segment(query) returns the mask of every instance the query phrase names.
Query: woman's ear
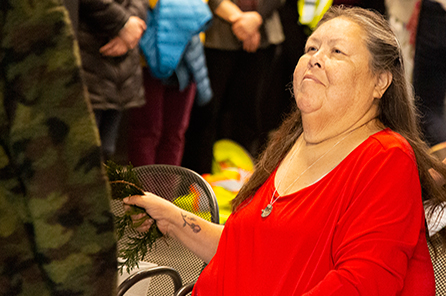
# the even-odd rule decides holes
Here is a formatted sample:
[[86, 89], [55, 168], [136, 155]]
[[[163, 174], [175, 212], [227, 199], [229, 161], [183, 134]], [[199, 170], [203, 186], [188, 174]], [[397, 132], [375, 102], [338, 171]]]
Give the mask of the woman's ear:
[[376, 98], [380, 99], [383, 95], [392, 82], [393, 76], [390, 71], [385, 71], [387, 72], [383, 72], [377, 76], [377, 80], [375, 86], [373, 94], [374, 98]]

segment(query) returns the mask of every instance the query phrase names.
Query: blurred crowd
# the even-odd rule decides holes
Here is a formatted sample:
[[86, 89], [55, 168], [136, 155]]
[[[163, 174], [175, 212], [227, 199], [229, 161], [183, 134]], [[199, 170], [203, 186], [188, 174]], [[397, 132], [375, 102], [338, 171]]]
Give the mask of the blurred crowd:
[[[433, 146], [446, 140], [446, 124], [444, 120], [445, 75], [444, 48], [444, 1], [425, 0], [371, 1], [340, 0], [312, 2], [283, 0], [266, 1], [218, 0], [184, 2], [172, 0], [157, 1], [137, 0], [105, 2], [80, 0], [75, 8], [70, 0], [70, 9], [80, 48], [85, 78], [101, 139], [104, 158], [129, 163], [137, 166], [151, 164], [169, 164], [185, 166], [201, 174], [211, 173], [214, 156], [213, 146], [219, 139], [229, 139], [240, 144], [255, 160], [283, 117], [294, 107], [290, 89], [293, 72], [299, 58], [303, 54], [305, 41], [320, 17], [332, 5], [358, 6], [375, 10], [385, 15], [398, 37], [405, 60], [407, 78], [413, 85], [420, 113], [421, 128], [429, 144]], [[193, 11], [198, 17], [193, 21], [184, 11]]]

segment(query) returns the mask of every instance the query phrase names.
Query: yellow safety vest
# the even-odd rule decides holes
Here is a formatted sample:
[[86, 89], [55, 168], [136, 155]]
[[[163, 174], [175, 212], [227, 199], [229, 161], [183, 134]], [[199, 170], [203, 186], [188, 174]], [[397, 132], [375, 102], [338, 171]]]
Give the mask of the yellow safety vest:
[[299, 22], [304, 25], [306, 25], [313, 30], [316, 26], [327, 10], [329, 9], [333, 2], [333, 0], [298, 0], [297, 5], [299, 16]]

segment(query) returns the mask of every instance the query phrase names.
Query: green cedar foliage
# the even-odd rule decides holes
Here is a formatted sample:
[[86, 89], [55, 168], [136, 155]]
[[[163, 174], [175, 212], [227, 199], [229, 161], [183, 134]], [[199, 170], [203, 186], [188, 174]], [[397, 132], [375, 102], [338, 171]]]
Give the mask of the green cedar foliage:
[[[145, 195], [142, 186], [131, 164], [124, 166], [119, 165], [109, 160], [105, 166], [106, 171], [110, 184], [112, 192], [112, 198], [118, 200], [122, 200], [127, 197], [134, 195]], [[147, 252], [151, 250], [154, 242], [163, 235], [154, 222], [148, 232], [142, 233], [136, 236], [128, 236], [129, 243], [119, 250], [119, 255], [123, 260], [119, 268], [122, 275], [124, 267], [128, 273], [134, 268], [138, 266], [138, 262], [144, 258]], [[144, 218], [136, 222], [132, 221], [131, 216], [142, 213], [146, 213], [144, 209], [140, 207], [131, 205], [129, 210], [126, 211], [124, 215], [120, 216], [115, 215], [115, 223], [117, 236], [118, 240], [122, 238], [127, 228], [138, 228], [143, 222], [151, 217], [148, 215]]]

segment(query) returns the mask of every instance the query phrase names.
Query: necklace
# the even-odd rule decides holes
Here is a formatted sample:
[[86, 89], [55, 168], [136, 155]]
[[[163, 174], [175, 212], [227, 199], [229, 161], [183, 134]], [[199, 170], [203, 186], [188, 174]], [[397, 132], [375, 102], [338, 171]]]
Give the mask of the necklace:
[[[347, 132], [348, 133], [334, 144], [334, 145], [318, 158], [301, 173], [285, 190], [284, 192], [286, 192], [311, 168], [321, 159], [326, 155], [345, 139], [351, 134], [371, 121], [371, 120]], [[265, 218], [269, 216], [273, 209], [273, 204], [279, 199], [280, 195], [275, 198], [274, 197], [277, 191], [280, 186], [283, 179], [279, 181], [279, 182], [272, 195], [269, 203], [262, 211], [261, 217]], [[304, 140], [303, 139], [299, 146], [299, 148], [294, 151], [290, 158], [289, 163], [290, 163], [285, 171], [285, 175], [287, 175], [289, 169], [291, 165], [290, 165], [296, 153], [296, 152], [300, 150], [303, 144]]]

